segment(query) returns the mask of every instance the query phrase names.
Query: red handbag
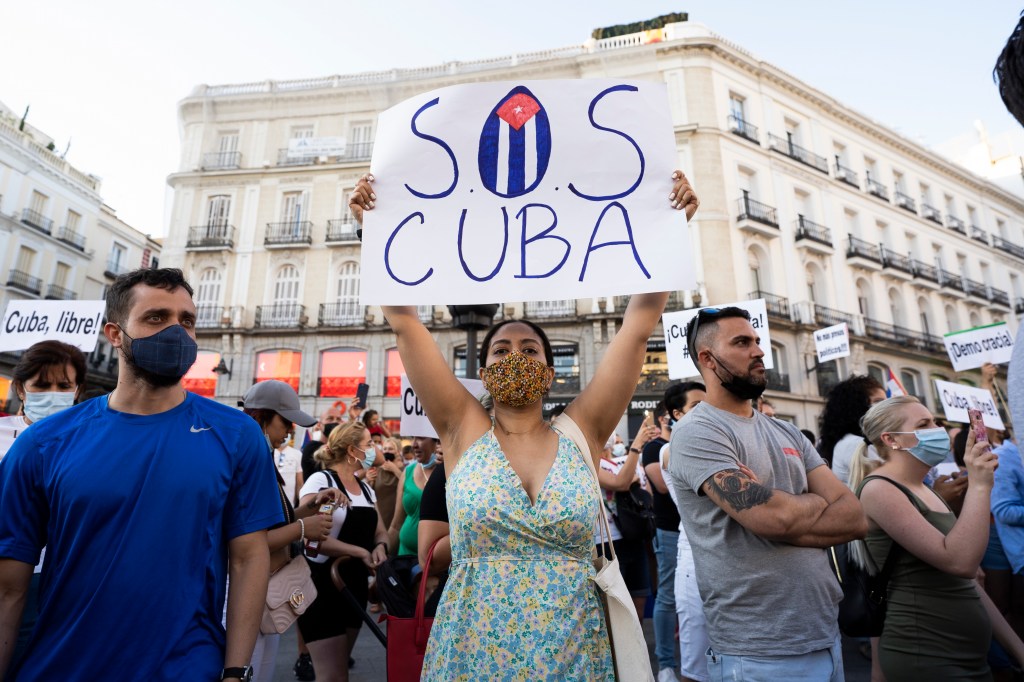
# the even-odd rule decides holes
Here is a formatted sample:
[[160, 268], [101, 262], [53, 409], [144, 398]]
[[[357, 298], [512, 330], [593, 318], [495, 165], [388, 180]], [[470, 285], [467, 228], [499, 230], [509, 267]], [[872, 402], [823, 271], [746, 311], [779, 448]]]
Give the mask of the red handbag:
[[[387, 644], [386, 648], [387, 678], [389, 682], [420, 682], [424, 657], [433, 619], [424, 616], [424, 606], [426, 594], [426, 575], [421, 574], [414, 616], [410, 618], [387, 615]], [[426, 566], [430, 566], [435, 547], [442, 537], [432, 544], [426, 556]]]

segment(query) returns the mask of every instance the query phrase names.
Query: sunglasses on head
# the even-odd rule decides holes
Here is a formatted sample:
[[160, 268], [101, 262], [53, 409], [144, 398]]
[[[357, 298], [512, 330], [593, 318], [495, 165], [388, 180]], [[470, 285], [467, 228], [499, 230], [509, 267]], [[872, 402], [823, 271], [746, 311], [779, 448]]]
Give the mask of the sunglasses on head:
[[[722, 313], [722, 309], [714, 307], [700, 309], [695, 317], [686, 340], [688, 349], [693, 348], [699, 327], [702, 321], [706, 319], [713, 319]], [[691, 351], [691, 356], [693, 355]]]

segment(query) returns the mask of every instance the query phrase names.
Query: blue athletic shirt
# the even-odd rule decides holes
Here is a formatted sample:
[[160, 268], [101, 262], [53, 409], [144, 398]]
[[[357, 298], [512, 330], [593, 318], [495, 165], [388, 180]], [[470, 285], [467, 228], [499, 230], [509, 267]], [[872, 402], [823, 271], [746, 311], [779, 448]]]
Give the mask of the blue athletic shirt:
[[24, 657], [14, 667], [11, 680], [83, 681], [110, 680], [216, 680], [224, 664], [225, 633], [221, 623], [225, 594], [228, 540], [281, 523], [283, 516], [274, 464], [260, 427], [246, 414], [188, 392], [183, 404], [160, 414], [140, 416], [110, 410], [106, 397], [99, 397], [39, 421], [22, 433], [0, 464], [0, 556], [35, 565], [42, 547], [47, 547], [39, 594], [39, 618]]

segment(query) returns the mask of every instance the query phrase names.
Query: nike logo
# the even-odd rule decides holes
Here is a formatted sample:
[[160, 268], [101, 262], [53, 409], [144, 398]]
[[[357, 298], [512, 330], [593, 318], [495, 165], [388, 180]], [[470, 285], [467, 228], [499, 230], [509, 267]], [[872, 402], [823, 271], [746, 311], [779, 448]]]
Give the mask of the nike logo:
[[192, 433], [197, 433], [209, 430], [213, 427], [197, 428], [194, 425], [190, 427], [191, 434]]

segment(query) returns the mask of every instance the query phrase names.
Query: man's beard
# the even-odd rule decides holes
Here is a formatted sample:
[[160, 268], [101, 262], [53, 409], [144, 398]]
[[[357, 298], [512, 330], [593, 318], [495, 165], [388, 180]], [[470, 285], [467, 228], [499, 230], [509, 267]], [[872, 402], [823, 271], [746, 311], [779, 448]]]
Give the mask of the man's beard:
[[139, 366], [135, 361], [130, 349], [130, 344], [119, 347], [126, 362], [126, 365], [132, 377], [143, 382], [152, 388], [168, 388], [180, 382], [181, 378], [157, 374]]

